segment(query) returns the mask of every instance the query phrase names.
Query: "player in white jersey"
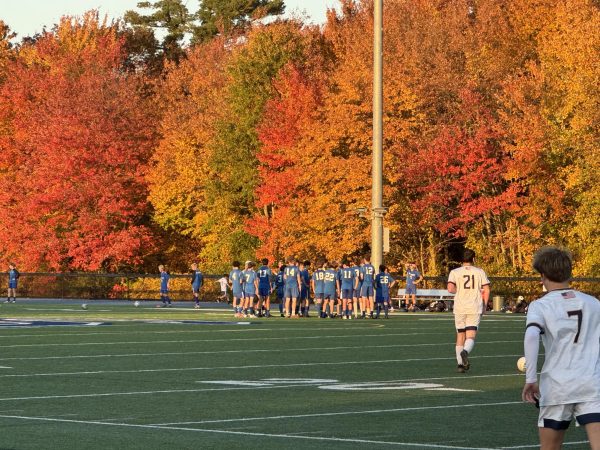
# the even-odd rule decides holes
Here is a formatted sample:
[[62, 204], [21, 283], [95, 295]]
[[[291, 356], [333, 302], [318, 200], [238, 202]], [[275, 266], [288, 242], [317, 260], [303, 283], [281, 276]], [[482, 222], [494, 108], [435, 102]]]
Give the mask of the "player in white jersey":
[[[526, 364], [526, 383], [522, 392], [523, 401], [539, 404], [540, 409], [538, 423], [541, 448], [545, 450], [561, 448], [566, 430], [573, 418], [586, 429], [591, 449], [600, 450], [600, 302], [595, 298], [569, 288], [572, 268], [571, 256], [568, 251], [554, 247], [546, 247], [539, 250], [534, 257], [533, 267], [540, 275], [547, 294], [530, 304], [527, 315], [527, 325], [524, 341]], [[537, 378], [537, 364], [540, 334], [545, 350], [545, 356], [538, 387]]]
[[474, 348], [476, 336], [481, 317], [485, 312], [490, 293], [488, 277], [483, 270], [473, 265], [476, 252], [466, 248], [463, 253], [462, 266], [450, 272], [448, 280], [447, 290], [455, 295], [454, 302], [454, 311], [456, 334], [456, 342], [455, 351], [458, 364], [458, 372], [462, 373], [470, 369], [469, 355]]

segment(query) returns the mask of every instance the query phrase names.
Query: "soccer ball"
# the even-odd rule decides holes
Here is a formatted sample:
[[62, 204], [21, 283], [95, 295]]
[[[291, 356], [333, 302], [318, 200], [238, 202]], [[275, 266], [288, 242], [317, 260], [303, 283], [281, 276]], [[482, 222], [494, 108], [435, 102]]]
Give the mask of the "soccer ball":
[[85, 310], [87, 309], [88, 305], [84, 303], [84, 304], [81, 305], [81, 308]]
[[525, 357], [520, 357], [517, 362], [517, 369], [521, 372], [525, 372], [526, 370], [526, 361]]
[[140, 302], [139, 301], [135, 301], [134, 304], [135, 307], [139, 307], [140, 306]]

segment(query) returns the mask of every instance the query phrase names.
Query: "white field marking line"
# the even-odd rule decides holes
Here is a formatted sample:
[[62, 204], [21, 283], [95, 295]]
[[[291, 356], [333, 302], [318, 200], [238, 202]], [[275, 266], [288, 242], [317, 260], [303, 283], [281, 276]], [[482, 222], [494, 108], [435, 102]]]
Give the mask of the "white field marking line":
[[[177, 330], [159, 331], [147, 329], [148, 330], [124, 331], [112, 331], [100, 332], [94, 331], [78, 333], [50, 333], [28, 334], [22, 334], [0, 335], [0, 339], [4, 339], [30, 337], [41, 337], [45, 338], [57, 336], [64, 336], [121, 335], [125, 334], [129, 335], [138, 334], [142, 335], [147, 334], [157, 335], [158, 334], [193, 334], [224, 333], [229, 332], [234, 333], [284, 331], [316, 331], [363, 330], [372, 330], [377, 328], [372, 326], [356, 327], [349, 327], [331, 328], [333, 327], [305, 328], [233, 328], [228, 325], [223, 325], [224, 329], [215, 328], [208, 330]], [[422, 330], [422, 327], [406, 328], [403, 327], [404, 330]], [[130, 327], [132, 325], [114, 325], [110, 327], [121, 326], [126, 326]], [[135, 322], [136, 325], [142, 322]], [[144, 322], [145, 325], [150, 322]]]
[[[296, 336], [264, 337], [256, 338], [210, 339], [174, 340], [167, 340], [152, 342], [152, 345], [178, 343], [191, 343], [210, 342], [259, 341], [304, 340], [346, 338], [381, 337], [402, 336], [446, 335], [448, 335], [447, 331], [442, 330], [438, 332], [404, 333], [357, 334], [343, 335]], [[24, 344], [3, 345], [2, 348], [41, 347], [67, 347], [72, 346], [123, 345], [130, 345], [135, 344], [148, 345], [148, 341], [119, 341], [115, 342], [94, 342], [62, 343]], [[486, 334], [514, 334], [514, 332], [493, 332], [487, 331]]]
[[[257, 365], [235, 366], [199, 367], [170, 368], [150, 369], [122, 370], [91, 371], [48, 373], [20, 374], [1, 374], [0, 378], [18, 378], [41, 377], [106, 374], [143, 373], [174, 372], [202, 371], [213, 370], [228, 370], [251, 369], [270, 368], [293, 367], [329, 366], [346, 365], [383, 364], [405, 362], [418, 362], [440, 360], [455, 360], [455, 357], [438, 357], [436, 358], [419, 358], [397, 359], [356, 361], [326, 362], [304, 363], [273, 364]], [[509, 355], [491, 355], [477, 356], [470, 359], [499, 358], [513, 358], [523, 356], [520, 354], [513, 354]]]
[[430, 448], [454, 450], [496, 450], [491, 448], [481, 447], [466, 447], [443, 445], [439, 444], [419, 443], [396, 442], [361, 439], [356, 439], [329, 437], [324, 437], [300, 435], [250, 432], [224, 430], [204, 429], [177, 427], [164, 427], [149, 425], [118, 423], [99, 421], [91, 421], [68, 419], [60, 419], [39, 417], [21, 416], [0, 415], [0, 418], [68, 423], [108, 426], [119, 427], [168, 430], [179, 431], [187, 431], [201, 433], [210, 433], [230, 435], [265, 437], [291, 439], [311, 440], [316, 441], [343, 442], [365, 444], [387, 445], [405, 447]]
[[[539, 448], [541, 444], [537, 443], [539, 444], [524, 445], [516, 446], [504, 447], [500, 447], [501, 450], [523, 449], [530, 448]], [[585, 444], [589, 444], [589, 440], [584, 440], [586, 441], [582, 441], [564, 442], [561, 444], [564, 446], [572, 445]]]
[[233, 419], [220, 419], [183, 422], [162, 423], [150, 424], [158, 426], [185, 425], [242, 422], [266, 420], [275, 420], [297, 418], [327, 417], [332, 416], [362, 415], [373, 414], [378, 414], [394, 412], [404, 412], [463, 408], [491, 406], [501, 406], [525, 403], [521, 401], [514, 401], [512, 402], [480, 403], [476, 404], [446, 405], [419, 407], [412, 407], [353, 411], [344, 411], [320, 413], [285, 415], [254, 417], [248, 417]]
[[[249, 387], [245, 386], [238, 387], [210, 388], [186, 389], [168, 390], [146, 391], [115, 392], [103, 393], [58, 395], [4, 398], [0, 398], [0, 401], [12, 401], [35, 400], [51, 399], [80, 398], [108, 397], [115, 396], [146, 395], [188, 393], [223, 391], [252, 390], [261, 389], [277, 389], [295, 387], [303, 387], [314, 388], [314, 385], [310, 385], [304, 384], [293, 384]], [[514, 374], [509, 374], [483, 375], [469, 376], [466, 378], [462, 376], [442, 377], [415, 379], [395, 380], [398, 382], [431, 381], [444, 380], [469, 380], [477, 378], [497, 378], [504, 377], [523, 376], [523, 374]], [[372, 382], [377, 384], [377, 381]]]
[[[149, 356], [153, 357], [164, 356], [189, 355], [212, 354], [243, 353], [265, 353], [288, 352], [306, 351], [329, 350], [360, 349], [372, 348], [372, 346], [337, 346], [335, 347], [323, 347], [271, 349], [233, 350], [205, 351], [142, 353], [116, 354], [84, 355], [50, 356], [44, 357], [16, 357], [0, 358], [0, 361], [11, 361], [48, 360], [79, 359], [113, 358], [128, 357]], [[443, 343], [402, 344], [385, 345], [385, 348], [418, 347], [439, 346], [454, 346], [454, 343], [443, 342]], [[507, 340], [503, 341], [496, 341], [484, 342], [478, 341], [478, 345], [509, 343], [521, 343], [522, 340]]]

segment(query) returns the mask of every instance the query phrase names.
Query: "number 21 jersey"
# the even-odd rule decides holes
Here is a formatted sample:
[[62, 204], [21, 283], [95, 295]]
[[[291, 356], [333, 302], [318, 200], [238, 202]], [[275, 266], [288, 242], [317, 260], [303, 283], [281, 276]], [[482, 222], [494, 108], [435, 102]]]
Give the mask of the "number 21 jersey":
[[452, 270], [449, 275], [448, 282], [456, 286], [456, 292], [454, 300], [454, 314], [481, 314], [483, 311], [483, 302], [481, 290], [485, 286], [490, 284], [487, 276], [483, 270], [474, 266], [467, 265]]

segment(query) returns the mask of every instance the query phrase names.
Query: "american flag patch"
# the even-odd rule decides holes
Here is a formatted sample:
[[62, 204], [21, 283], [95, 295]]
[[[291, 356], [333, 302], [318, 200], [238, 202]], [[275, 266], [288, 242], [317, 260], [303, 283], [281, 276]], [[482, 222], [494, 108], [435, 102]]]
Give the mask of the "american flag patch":
[[565, 292], [561, 293], [562, 297], [566, 299], [573, 299], [577, 297], [573, 291], [567, 291], [569, 292]]

